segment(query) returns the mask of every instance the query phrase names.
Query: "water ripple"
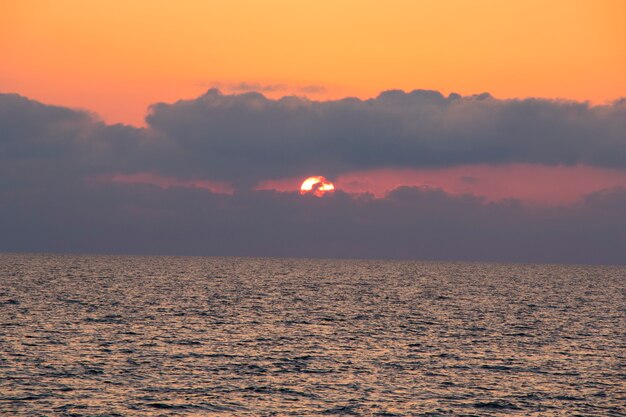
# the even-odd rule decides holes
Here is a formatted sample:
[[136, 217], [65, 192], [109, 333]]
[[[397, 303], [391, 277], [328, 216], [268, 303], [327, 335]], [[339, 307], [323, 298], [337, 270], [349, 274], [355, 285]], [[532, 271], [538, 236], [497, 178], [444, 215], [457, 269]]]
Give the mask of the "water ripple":
[[25, 255], [0, 255], [0, 414], [15, 416], [46, 415], [88, 416], [171, 415], [305, 416], [336, 415], [394, 416], [575, 415], [626, 416], [626, 268], [575, 266], [261, 259]]

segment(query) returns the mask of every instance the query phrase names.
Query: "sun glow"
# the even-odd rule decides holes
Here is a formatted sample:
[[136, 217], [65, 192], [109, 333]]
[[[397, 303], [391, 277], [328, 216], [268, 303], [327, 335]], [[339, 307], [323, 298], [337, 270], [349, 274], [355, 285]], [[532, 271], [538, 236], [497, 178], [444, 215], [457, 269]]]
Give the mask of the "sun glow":
[[313, 176], [306, 179], [302, 184], [300, 188], [300, 194], [312, 194], [318, 197], [321, 197], [327, 193], [333, 192], [335, 188], [333, 184], [324, 177], [322, 176]]

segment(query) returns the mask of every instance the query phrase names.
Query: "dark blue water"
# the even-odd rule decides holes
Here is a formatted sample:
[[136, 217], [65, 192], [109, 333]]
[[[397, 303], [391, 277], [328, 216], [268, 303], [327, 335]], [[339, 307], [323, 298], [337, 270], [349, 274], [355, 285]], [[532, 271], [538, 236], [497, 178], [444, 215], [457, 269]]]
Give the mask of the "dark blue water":
[[264, 259], [16, 255], [0, 255], [0, 409], [3, 415], [56, 415], [79, 416], [116, 415], [359, 415], [374, 416], [429, 415], [579, 415], [626, 416], [626, 268], [612, 267]]

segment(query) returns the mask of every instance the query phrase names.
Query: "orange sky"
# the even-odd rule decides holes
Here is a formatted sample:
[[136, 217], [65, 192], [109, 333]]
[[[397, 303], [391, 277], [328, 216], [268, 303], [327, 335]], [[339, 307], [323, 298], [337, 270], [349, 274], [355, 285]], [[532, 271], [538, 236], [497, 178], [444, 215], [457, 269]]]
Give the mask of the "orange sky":
[[45, 102], [89, 109], [101, 115], [106, 121], [141, 124], [149, 103], [193, 97], [218, 84], [225, 91], [235, 91], [238, 83], [273, 85], [266, 95], [305, 94], [317, 100], [351, 95], [370, 97], [385, 89], [429, 89], [466, 94], [488, 91], [498, 97], [555, 97], [600, 102], [626, 96], [626, 25], [622, 24], [626, 11], [626, 1], [529, 0], [521, 1], [484, 0], [460, 1], [400, 1], [336, 0], [328, 1], [260, 0], [178, 1], [142, 0], [124, 1], [106, 0], [1, 0], [0, 5], [0, 92], [14, 92]]

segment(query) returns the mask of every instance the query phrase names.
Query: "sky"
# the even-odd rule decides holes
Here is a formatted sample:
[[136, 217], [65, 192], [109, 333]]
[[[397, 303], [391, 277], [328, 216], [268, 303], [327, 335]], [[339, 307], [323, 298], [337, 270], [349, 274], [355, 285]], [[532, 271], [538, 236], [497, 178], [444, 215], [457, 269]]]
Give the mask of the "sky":
[[[0, 218], [0, 251], [21, 251], [370, 258], [626, 264], [626, 50], [625, 3], [620, 1], [388, 1], [199, 1], [23, 1], [0, 3]], [[323, 175], [334, 183], [336, 191], [321, 198], [298, 194], [300, 182], [312, 175]]]

